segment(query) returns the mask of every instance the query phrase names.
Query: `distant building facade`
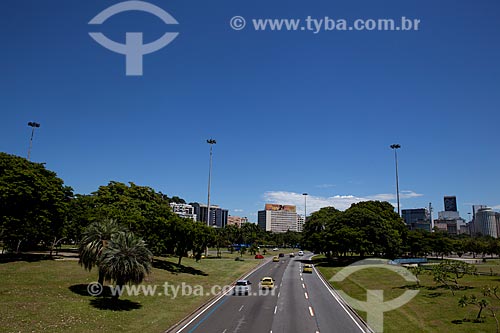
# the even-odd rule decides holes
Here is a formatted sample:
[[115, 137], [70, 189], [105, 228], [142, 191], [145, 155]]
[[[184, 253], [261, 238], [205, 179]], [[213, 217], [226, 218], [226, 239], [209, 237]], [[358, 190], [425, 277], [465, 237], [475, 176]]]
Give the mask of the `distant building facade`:
[[402, 215], [403, 219], [410, 230], [422, 229], [424, 230], [431, 231], [430, 215], [427, 209], [423, 208], [419, 208], [417, 209], [402, 209]]
[[289, 231], [298, 231], [298, 216], [296, 212], [296, 206], [289, 205], [271, 204], [266, 204], [265, 208], [266, 209], [258, 212], [258, 223], [259, 227], [266, 231], [269, 231], [279, 233], [283, 233]]
[[498, 229], [498, 225], [497, 220], [498, 222], [497, 214], [491, 208], [487, 207], [486, 208], [482, 208], [477, 211], [475, 215], [474, 223], [475, 229], [475, 234], [477, 235], [490, 236], [496, 238], [499, 236]]
[[227, 226], [228, 225], [236, 225], [237, 227], [241, 227], [242, 224], [250, 222], [249, 221], [247, 217], [232, 216], [228, 216]]
[[457, 203], [456, 196], [444, 196], [444, 206], [445, 210], [438, 212], [438, 219], [434, 221], [434, 225], [437, 230], [445, 232], [449, 234], [456, 235], [462, 233], [467, 233], [467, 229], [465, 221], [460, 215], [457, 209]]
[[[228, 209], [223, 209], [216, 205], [210, 205], [210, 218], [209, 222], [210, 226], [214, 227], [223, 228], [227, 225], [228, 219]], [[197, 221], [207, 223], [207, 205], [197, 203], [193, 203], [194, 211], [197, 217]]]
[[304, 225], [305, 221], [305, 217], [301, 215], [297, 215], [297, 230], [298, 232], [302, 232], [303, 230]]
[[192, 205], [179, 203], [175, 203], [171, 202], [170, 206], [173, 212], [181, 217], [191, 219], [195, 222], [197, 220], [197, 216], [194, 211], [194, 207]]
[[450, 212], [457, 212], [457, 203], [456, 196], [445, 196], [444, 199], [444, 205], [445, 211]]

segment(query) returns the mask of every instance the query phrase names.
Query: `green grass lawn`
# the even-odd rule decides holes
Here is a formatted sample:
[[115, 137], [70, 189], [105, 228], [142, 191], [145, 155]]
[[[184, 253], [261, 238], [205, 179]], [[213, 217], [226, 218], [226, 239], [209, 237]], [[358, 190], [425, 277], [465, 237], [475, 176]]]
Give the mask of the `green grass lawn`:
[[[431, 275], [425, 274], [419, 277], [421, 284], [420, 290], [416, 297], [410, 302], [398, 309], [384, 313], [384, 332], [448, 332], [467, 333], [496, 332], [496, 323], [488, 310], [483, 310], [484, 323], [475, 323], [471, 322], [453, 323], [453, 321], [460, 321], [465, 318], [474, 319], [479, 309], [472, 305], [462, 308], [458, 306], [458, 301], [462, 295], [475, 295], [482, 298], [481, 288], [486, 285], [500, 286], [500, 276], [467, 276], [460, 280], [461, 285], [467, 286], [467, 290], [457, 290], [454, 297], [449, 289], [436, 285]], [[354, 273], [342, 282], [334, 282], [333, 287], [342, 290], [352, 297], [361, 300], [366, 300], [366, 290], [384, 290], [384, 300], [394, 299], [403, 294], [405, 290], [414, 288], [415, 283], [408, 283], [396, 273], [380, 268], [369, 268]], [[342, 267], [328, 267], [318, 263], [317, 267], [326, 279], [330, 279]], [[497, 306], [497, 315], [499, 315], [500, 300], [491, 304]], [[366, 313], [359, 313], [366, 321]], [[494, 265], [499, 265], [498, 260]]]
[[[164, 296], [122, 296], [118, 303], [110, 302], [110, 298], [92, 297], [86, 292], [86, 284], [97, 280], [97, 274], [95, 270], [89, 273], [81, 268], [76, 261], [41, 260], [37, 261], [30, 257], [30, 261], [17, 261], [0, 263], [0, 303], [2, 307], [2, 314], [0, 318], [0, 332], [88, 332], [92, 331], [111, 332], [163, 332], [213, 296], [187, 296], [174, 299]], [[246, 272], [258, 265], [261, 261], [247, 258], [243, 261], [234, 261], [233, 255], [230, 259], [206, 259], [196, 263], [193, 259], [183, 258], [181, 267], [177, 266], [177, 258], [163, 259], [155, 265], [153, 272], [143, 284], [148, 285], [158, 285], [159, 292], [163, 291], [165, 281], [172, 285], [202, 285], [207, 293], [212, 286], [229, 284]]]

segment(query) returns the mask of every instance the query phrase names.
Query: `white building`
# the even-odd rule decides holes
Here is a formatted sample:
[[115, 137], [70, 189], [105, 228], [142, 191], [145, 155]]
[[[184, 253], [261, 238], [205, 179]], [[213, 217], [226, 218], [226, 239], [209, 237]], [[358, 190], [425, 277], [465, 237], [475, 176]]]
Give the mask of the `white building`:
[[259, 211], [258, 214], [258, 224], [263, 230], [268, 231], [279, 233], [283, 233], [289, 231], [298, 231], [298, 216], [296, 212], [296, 206], [287, 205], [271, 204], [266, 204], [265, 210]]
[[497, 224], [495, 213], [491, 208], [481, 208], [476, 212], [475, 216], [474, 225], [476, 234], [480, 234], [486, 236], [490, 236], [498, 239], [498, 235]]
[[186, 218], [192, 219], [192, 220], [196, 221], [197, 216], [194, 212], [194, 207], [188, 204], [176, 203], [170, 202], [170, 206], [173, 212], [181, 217]]

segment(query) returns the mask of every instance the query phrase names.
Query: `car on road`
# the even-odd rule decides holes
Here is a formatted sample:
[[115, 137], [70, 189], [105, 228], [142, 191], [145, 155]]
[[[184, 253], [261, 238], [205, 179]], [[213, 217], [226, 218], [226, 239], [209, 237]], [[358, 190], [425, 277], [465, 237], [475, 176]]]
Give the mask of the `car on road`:
[[300, 256], [303, 256], [304, 254], [304, 252], [302, 250], [298, 252], [299, 257]]
[[311, 267], [314, 267], [310, 264], [305, 264], [303, 268], [303, 273], [313, 273], [313, 268]]
[[284, 253], [279, 253], [278, 257], [279, 256], [280, 257], [284, 257]]
[[274, 287], [274, 279], [270, 277], [263, 277], [260, 282], [260, 288], [263, 289], [273, 289]]
[[237, 295], [247, 295], [250, 293], [251, 289], [250, 284], [251, 286], [251, 282], [248, 280], [246, 280], [242, 279], [244, 280], [238, 280], [235, 285], [234, 290], [234, 294]]
[[260, 254], [256, 254], [255, 257], [255, 259], [264, 259], [264, 256]]
[[280, 249], [278, 248], [273, 248], [273, 251], [278, 251]]
[[289, 257], [293, 258], [294, 256], [295, 258], [295, 254], [293, 252], [289, 254]]
[[278, 256], [274, 256], [272, 261], [275, 262], [279, 262], [280, 261]]

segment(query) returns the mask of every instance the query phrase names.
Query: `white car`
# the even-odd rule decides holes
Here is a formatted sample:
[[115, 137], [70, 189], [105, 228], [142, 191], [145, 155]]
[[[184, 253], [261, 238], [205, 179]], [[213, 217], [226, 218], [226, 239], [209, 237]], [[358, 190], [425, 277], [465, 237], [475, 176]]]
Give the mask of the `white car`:
[[299, 256], [303, 256], [304, 254], [304, 252], [303, 251], [299, 251], [298, 254]]
[[247, 295], [250, 293], [251, 289], [250, 284], [251, 286], [251, 282], [248, 280], [238, 280], [235, 285], [234, 290], [234, 294], [237, 295]]

